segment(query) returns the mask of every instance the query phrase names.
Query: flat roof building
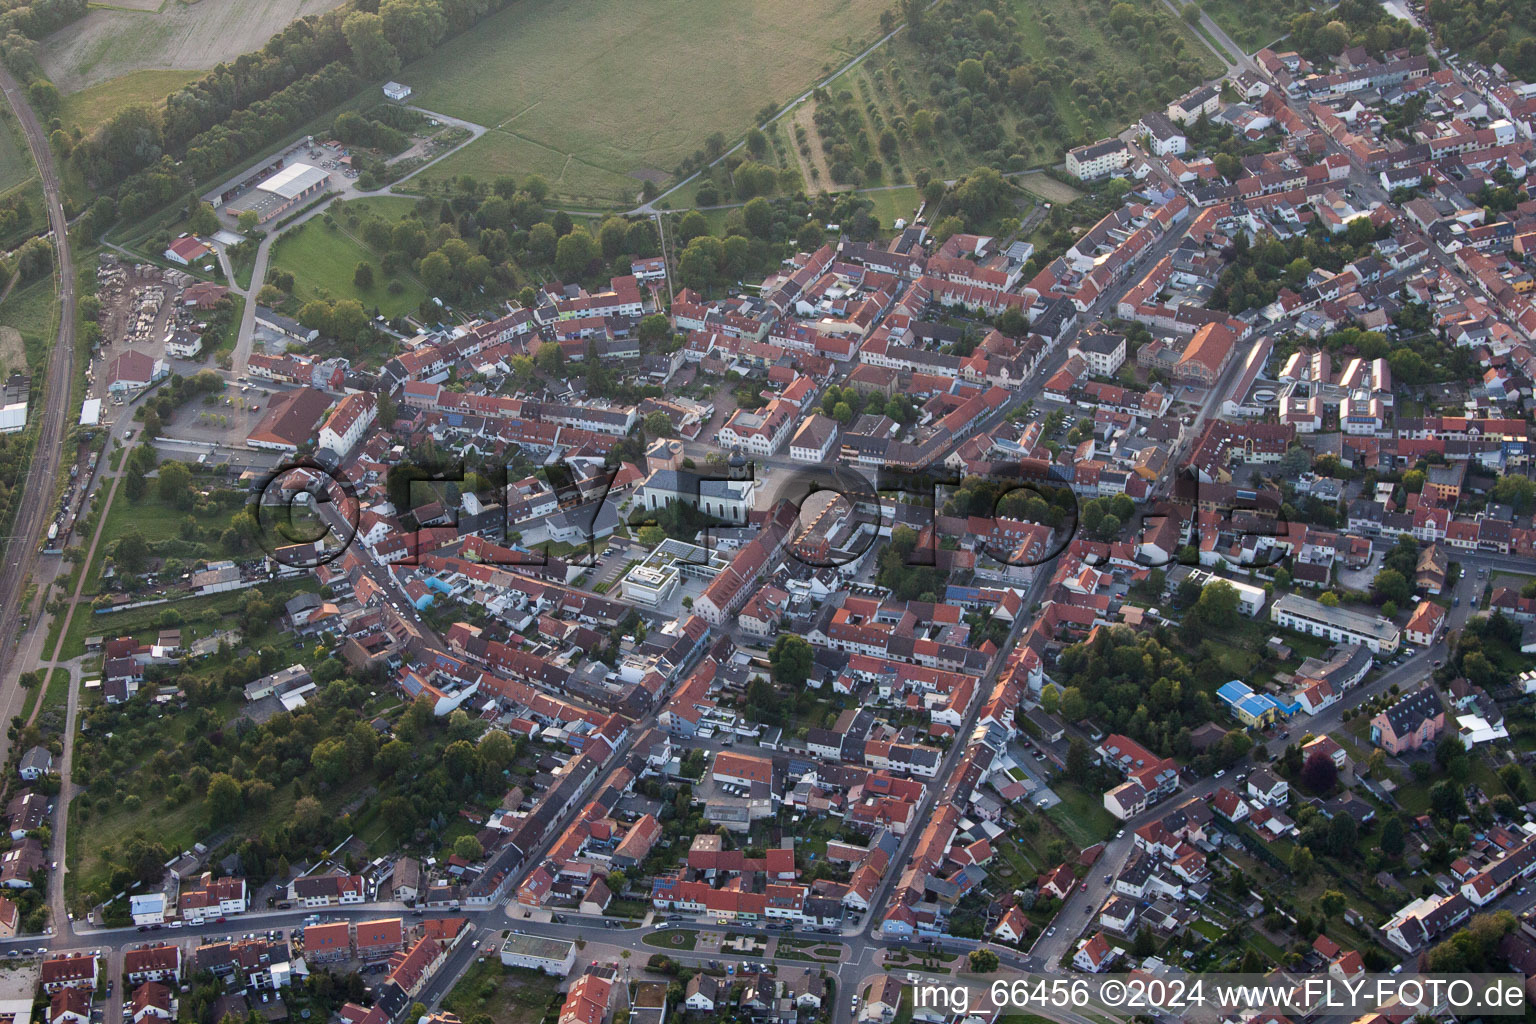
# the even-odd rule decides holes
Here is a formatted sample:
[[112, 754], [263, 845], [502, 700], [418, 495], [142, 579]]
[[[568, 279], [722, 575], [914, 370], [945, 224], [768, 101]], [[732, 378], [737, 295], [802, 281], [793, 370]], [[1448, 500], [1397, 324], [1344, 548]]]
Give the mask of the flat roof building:
[[1338, 608], [1331, 608], [1316, 601], [1293, 594], [1286, 594], [1271, 604], [1271, 618], [1276, 624], [1312, 635], [1325, 637], [1336, 642], [1359, 643], [1377, 654], [1394, 652], [1398, 647], [1401, 639], [1398, 627], [1385, 618]]
[[294, 162], [280, 168], [236, 198], [232, 198], [224, 204], [228, 210], [237, 215], [248, 210], [256, 213], [259, 222], [265, 223], [292, 209], [307, 200], [322, 193], [330, 180], [330, 172], [303, 162]]
[[257, 186], [259, 190], [273, 194], [287, 200], [294, 200], [312, 192], [329, 180], [329, 173], [321, 168], [299, 162], [291, 164], [278, 171]]
[[575, 943], [571, 941], [524, 934], [510, 933], [503, 939], [500, 955], [503, 965], [535, 969], [557, 977], [563, 977], [569, 973], [574, 963]]

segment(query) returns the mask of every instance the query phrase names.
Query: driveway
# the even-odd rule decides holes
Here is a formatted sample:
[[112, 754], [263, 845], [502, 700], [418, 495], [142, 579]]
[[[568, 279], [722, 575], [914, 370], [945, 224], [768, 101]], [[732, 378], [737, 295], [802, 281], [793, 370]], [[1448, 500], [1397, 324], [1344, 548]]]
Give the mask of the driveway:
[[1009, 744], [1009, 751], [1033, 787], [1027, 799], [1030, 803], [1043, 810], [1053, 807], [1061, 802], [1059, 797], [1049, 786], [1046, 769], [1043, 762], [1035, 760], [1019, 741]]

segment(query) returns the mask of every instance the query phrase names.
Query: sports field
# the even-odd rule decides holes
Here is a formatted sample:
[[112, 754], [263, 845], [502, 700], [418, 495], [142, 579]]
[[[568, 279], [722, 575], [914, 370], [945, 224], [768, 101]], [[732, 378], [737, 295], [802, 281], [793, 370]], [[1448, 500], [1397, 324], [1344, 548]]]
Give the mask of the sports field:
[[[450, 59], [440, 52], [403, 70], [396, 78], [415, 88], [414, 104], [499, 129], [427, 172], [432, 177], [480, 171], [551, 175], [553, 167], [577, 175], [570, 190], [615, 187], [614, 177], [631, 179], [637, 192], [643, 178], [668, 176], [716, 130], [737, 139], [767, 103], [783, 104], [801, 94], [827, 71], [841, 65], [879, 35], [878, 20], [888, 0], [659, 0], [525, 0], [489, 18], [479, 29], [454, 42]], [[567, 167], [569, 155], [593, 170]]]

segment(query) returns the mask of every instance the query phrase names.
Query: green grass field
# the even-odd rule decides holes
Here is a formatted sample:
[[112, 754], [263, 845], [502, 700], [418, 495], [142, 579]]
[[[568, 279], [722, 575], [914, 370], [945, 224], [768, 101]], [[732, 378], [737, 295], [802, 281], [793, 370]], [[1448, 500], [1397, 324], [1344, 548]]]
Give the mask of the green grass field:
[[150, 488], [136, 501], [131, 501], [121, 489], [111, 505], [98, 548], [97, 558], [87, 579], [85, 594], [93, 595], [99, 592], [100, 573], [107, 548], [132, 530], [137, 530], [149, 545], [178, 537], [181, 526], [188, 517], [195, 520], [200, 529], [219, 531], [228, 526], [233, 511], [216, 509], [201, 515], [190, 509], [179, 509], [160, 501], [155, 490], [154, 483], [150, 480]]
[[29, 150], [9, 109], [5, 108], [3, 119], [5, 123], [4, 130], [0, 130], [0, 192], [5, 192], [36, 176], [36, 168]]
[[606, 175], [629, 179], [638, 192], [642, 174], [667, 177], [717, 129], [733, 140], [741, 135], [764, 104], [790, 100], [875, 38], [884, 0], [742, 0], [727, 5], [704, 0], [654, 0], [640, 8], [614, 0], [526, 0], [491, 17], [470, 36], [457, 42], [451, 61], [435, 54], [406, 68], [396, 77], [414, 88], [418, 105], [505, 130], [433, 168], [431, 176], [467, 172], [464, 167], [495, 165], [510, 174], [551, 173], [559, 165], [574, 192], [595, 176], [578, 170], [574, 182], [561, 161], [570, 154]]
[[862, 193], [863, 197], [872, 201], [874, 205], [871, 213], [879, 221], [881, 229], [885, 231], [893, 230], [894, 221], [899, 218], [904, 219], [910, 223], [917, 208], [922, 201], [918, 190], [913, 186], [873, 190]]
[[506, 174], [519, 178], [538, 173], [550, 183], [552, 192], [564, 201], [630, 205], [637, 202], [642, 183], [640, 179], [613, 172], [498, 128], [486, 134], [422, 173], [422, 181], [442, 181], [467, 175], [486, 183]]
[[[413, 277], [400, 275], [391, 278], [381, 271], [381, 255], [369, 248], [356, 236], [349, 233], [339, 222], [333, 227], [327, 227], [321, 218], [316, 218], [283, 236], [275, 243], [271, 258], [271, 267], [293, 273], [296, 282], [295, 296], [300, 302], [321, 298], [334, 300], [357, 299], [370, 311], [376, 307], [384, 315], [392, 317], [415, 310], [426, 296], [425, 287]], [[376, 271], [374, 287], [366, 290], [357, 289], [352, 281], [356, 264], [369, 261]], [[393, 293], [388, 287], [390, 280], [398, 280], [404, 289]], [[380, 198], [370, 203], [384, 203]]]
[[57, 301], [53, 279], [50, 275], [26, 285], [18, 285], [0, 307], [0, 325], [16, 328], [23, 338], [28, 363], [35, 375], [45, 365], [49, 348], [54, 338], [57, 325]]
[[159, 109], [170, 94], [188, 83], [203, 76], [201, 72], [182, 70], [139, 70], [65, 96], [58, 116], [65, 125], [77, 125], [87, 135], [125, 108], [141, 104]]

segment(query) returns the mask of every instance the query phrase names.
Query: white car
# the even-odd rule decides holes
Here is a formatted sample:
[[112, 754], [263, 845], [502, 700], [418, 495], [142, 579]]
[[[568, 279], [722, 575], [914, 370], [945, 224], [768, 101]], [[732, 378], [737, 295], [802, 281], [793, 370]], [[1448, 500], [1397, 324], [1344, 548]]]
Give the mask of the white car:
[[1219, 779], [1223, 778], [1226, 773], [1225, 769], [1221, 769], [1215, 773], [1214, 778]]

